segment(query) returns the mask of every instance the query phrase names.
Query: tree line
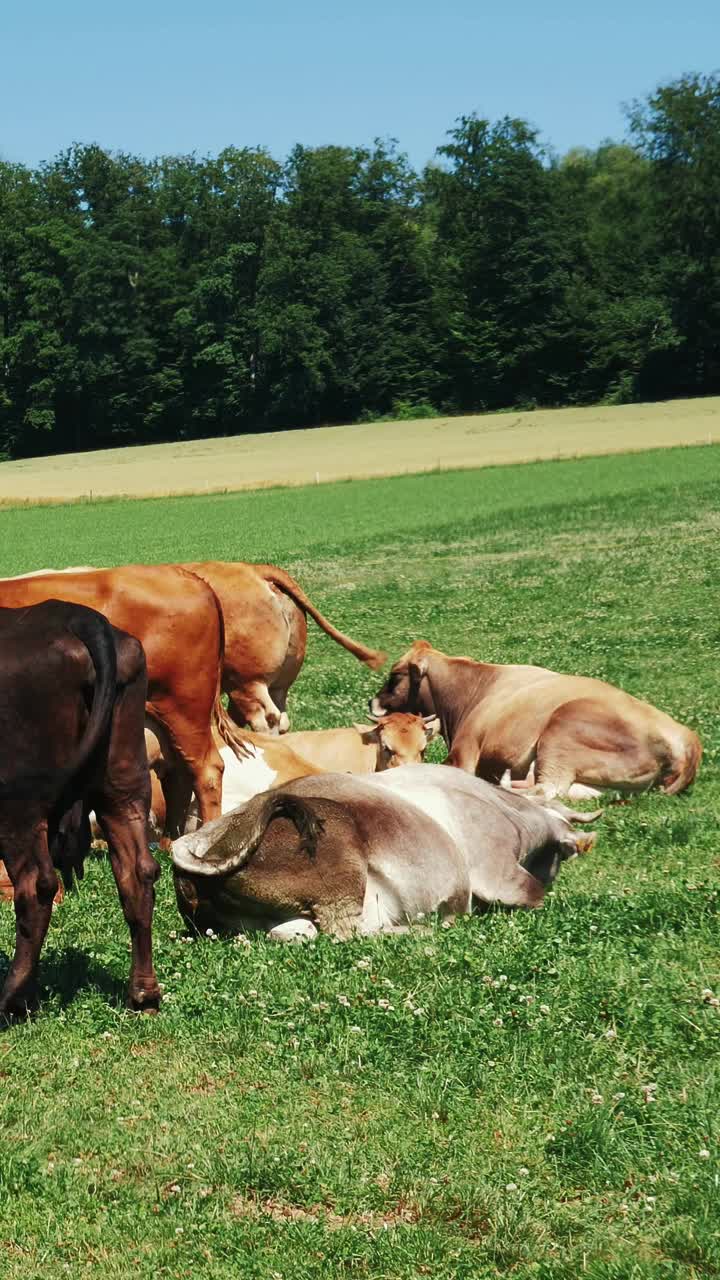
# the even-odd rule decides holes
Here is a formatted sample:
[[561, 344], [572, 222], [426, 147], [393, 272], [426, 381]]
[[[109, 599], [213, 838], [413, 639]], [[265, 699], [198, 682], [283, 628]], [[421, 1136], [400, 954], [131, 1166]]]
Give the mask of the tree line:
[[215, 157], [173, 156], [149, 160], [79, 144], [35, 169], [0, 161], [0, 458], [311, 425], [509, 408], [658, 399], [720, 392], [720, 76], [690, 75], [668, 84], [628, 109], [626, 139], [556, 157], [541, 146], [536, 130], [521, 119], [459, 118], [425, 171], [417, 174], [397, 145], [296, 147], [284, 164], [260, 148], [227, 148]]

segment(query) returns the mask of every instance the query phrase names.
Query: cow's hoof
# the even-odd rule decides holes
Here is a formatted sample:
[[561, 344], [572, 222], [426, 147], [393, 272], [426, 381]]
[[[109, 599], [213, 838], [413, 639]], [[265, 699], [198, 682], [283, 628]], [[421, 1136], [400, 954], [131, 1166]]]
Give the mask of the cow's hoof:
[[161, 993], [157, 986], [151, 987], [139, 988], [129, 991], [127, 1003], [128, 1008], [135, 1012], [141, 1013], [156, 1014], [159, 1010], [161, 999]]
[[36, 994], [24, 997], [14, 997], [0, 1002], [0, 1023], [12, 1023], [26, 1020], [34, 1015], [37, 1010], [39, 1001]]

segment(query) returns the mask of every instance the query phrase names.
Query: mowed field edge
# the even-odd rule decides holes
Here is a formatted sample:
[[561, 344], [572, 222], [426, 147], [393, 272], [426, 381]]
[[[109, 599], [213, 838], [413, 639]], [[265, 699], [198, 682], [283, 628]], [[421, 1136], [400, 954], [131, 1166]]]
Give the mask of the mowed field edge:
[[[266, 942], [184, 937], [165, 855], [156, 899], [156, 963], [166, 1000], [157, 1018], [134, 1017], [122, 1007], [129, 960], [127, 934], [107, 862], [92, 858], [82, 885], [54, 913], [41, 965], [43, 1003], [37, 1019], [0, 1035], [0, 1275], [6, 1280], [98, 1275], [104, 1280], [330, 1280], [345, 1274], [368, 1280], [482, 1280], [510, 1275], [521, 1280], [702, 1280], [720, 1274], [720, 867], [720, 692], [717, 551], [720, 528], [720, 448], [716, 446], [250, 493], [0, 511], [0, 573], [11, 574], [45, 566], [218, 557], [275, 561], [291, 570], [334, 624], [396, 657], [419, 635], [449, 651], [497, 661], [531, 662], [604, 677], [697, 728], [706, 749], [696, 787], [681, 798], [653, 794], [606, 806], [592, 854], [566, 865], [540, 913], [493, 911], [443, 928], [431, 921], [407, 935], [284, 948]], [[288, 704], [294, 726], [313, 728], [359, 720], [380, 680], [310, 625], [308, 658]], [[0, 964], [6, 967], [13, 940], [12, 911], [0, 907]]]
[[478, 468], [555, 458], [622, 453], [660, 447], [705, 444], [720, 441], [720, 397], [670, 402], [502, 413], [398, 422], [386, 422], [241, 435], [216, 439], [126, 447], [0, 463], [0, 504], [69, 502], [111, 497], [152, 497], [310, 484], [441, 470]]

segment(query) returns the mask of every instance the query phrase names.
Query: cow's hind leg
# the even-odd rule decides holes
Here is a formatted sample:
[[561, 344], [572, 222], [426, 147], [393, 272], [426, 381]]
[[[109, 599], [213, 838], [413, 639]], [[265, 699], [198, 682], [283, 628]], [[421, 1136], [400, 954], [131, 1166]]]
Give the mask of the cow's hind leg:
[[269, 690], [269, 696], [272, 702], [280, 714], [280, 718], [278, 728], [280, 734], [288, 733], [290, 726], [290, 720], [286, 708], [288, 690], [282, 686], [272, 686]]
[[284, 712], [275, 704], [266, 684], [261, 680], [254, 680], [228, 691], [228, 712], [235, 723], [242, 727], [248, 727], [255, 732], [275, 735], [286, 730], [281, 728]]
[[154, 885], [161, 870], [147, 847], [147, 826], [150, 803], [150, 782], [144, 738], [144, 707], [146, 692], [144, 661], [138, 653], [135, 663], [131, 646], [128, 652], [122, 651], [124, 673], [128, 682], [116, 700], [106, 762], [98, 781], [94, 807], [108, 843], [109, 856], [122, 907], [131, 934], [132, 954], [128, 1002], [133, 1009], [153, 1011], [159, 1006], [160, 992], [152, 961], [152, 920], [155, 894]]
[[0, 996], [0, 1015], [8, 1017], [25, 1015], [37, 1001], [37, 968], [39, 956], [47, 931], [51, 915], [53, 899], [58, 890], [58, 879], [49, 854], [46, 825], [42, 824], [17, 838], [3, 839], [0, 846], [8, 874], [13, 885], [16, 921], [16, 947], [12, 963]]
[[159, 1006], [160, 993], [152, 958], [152, 920], [155, 895], [154, 884], [161, 870], [147, 848], [145, 815], [104, 811], [99, 816], [108, 842], [109, 854], [121, 904], [131, 934], [132, 954], [128, 996], [128, 1005], [137, 1010], [154, 1011]]
[[568, 795], [574, 782], [579, 782], [594, 788], [641, 791], [649, 788], [657, 781], [660, 763], [647, 744], [639, 739], [621, 718], [607, 712], [601, 704], [590, 699], [577, 699], [558, 708], [549, 720], [538, 741], [536, 759], [536, 793], [549, 799], [559, 795]]

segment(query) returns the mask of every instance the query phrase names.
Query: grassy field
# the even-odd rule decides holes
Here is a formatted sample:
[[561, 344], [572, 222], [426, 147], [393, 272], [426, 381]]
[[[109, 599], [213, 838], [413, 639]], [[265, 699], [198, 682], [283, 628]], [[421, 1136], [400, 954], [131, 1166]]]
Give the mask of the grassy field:
[[662, 403], [490, 414], [407, 422], [390, 422], [291, 431], [83, 453], [0, 463], [0, 504], [85, 500], [119, 496], [140, 497], [314, 484], [349, 479], [518, 463], [543, 459], [607, 454], [652, 448], [720, 442], [720, 397]]
[[[403, 937], [300, 948], [183, 938], [165, 863], [156, 914], [157, 966], [167, 997], [157, 1019], [133, 1017], [122, 1010], [129, 947], [106, 863], [93, 860], [83, 886], [54, 915], [43, 961], [44, 1001], [37, 1020], [0, 1036], [0, 1276], [7, 1280], [71, 1276], [285, 1280], [517, 1277], [521, 1280], [683, 1280], [720, 1275], [720, 1007], [718, 820], [720, 816], [720, 686], [717, 575], [720, 448], [695, 449], [229, 496], [0, 512], [0, 572], [9, 574], [49, 564], [218, 557], [277, 560], [295, 573], [335, 623], [396, 656], [415, 637], [490, 660], [532, 661], [609, 678], [697, 727], [707, 747], [699, 782], [685, 797], [648, 796], [607, 810], [594, 854], [565, 868], [544, 910], [532, 915], [499, 912]], [[349, 723], [379, 680], [315, 633], [290, 710], [296, 727]], [[11, 949], [12, 912], [0, 911], [0, 949]]]

